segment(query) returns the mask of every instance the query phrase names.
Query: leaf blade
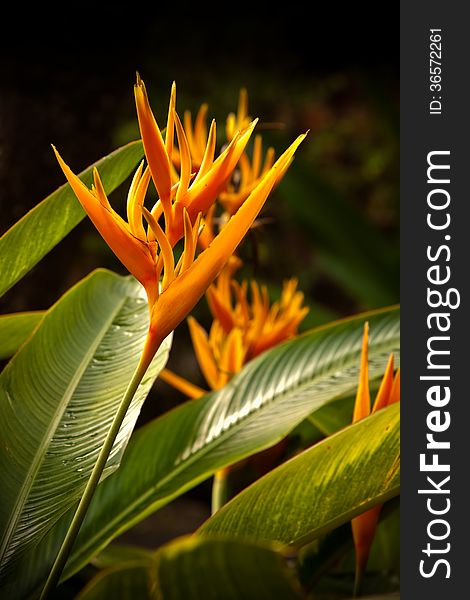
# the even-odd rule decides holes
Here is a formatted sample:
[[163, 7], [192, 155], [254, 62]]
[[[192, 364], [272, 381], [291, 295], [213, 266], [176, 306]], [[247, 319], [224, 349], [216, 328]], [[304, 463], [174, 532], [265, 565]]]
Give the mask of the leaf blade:
[[[35, 544], [60, 517], [79, 498], [122, 396], [139, 358], [148, 329], [149, 318], [144, 289], [131, 277], [124, 278], [107, 271], [95, 271], [63, 296], [46, 314], [34, 334], [9, 363], [0, 376], [0, 403], [1, 411], [0, 432], [2, 439], [0, 471], [4, 485], [3, 501], [0, 510], [0, 529], [2, 533], [2, 572], [20, 555]], [[139, 389], [123, 424], [107, 464], [105, 476], [117, 467], [139, 412], [140, 407], [167, 355], [169, 341], [167, 340]]]
[[255, 541], [264, 540], [301, 546], [328, 532], [366, 510], [399, 494], [399, 456], [400, 407], [396, 403], [327, 438], [269, 473], [242, 492], [214, 515], [199, 529], [198, 534], [237, 536], [247, 536]]
[[[85, 217], [85, 213], [68, 184], [64, 184], [32, 209], [8, 230], [0, 239], [0, 297], [8, 291]], [[144, 157], [141, 141], [129, 143], [101, 159], [81, 173], [80, 177], [87, 185], [91, 185], [93, 168], [98, 168], [107, 193], [112, 192], [127, 178], [135, 166]]]
[[44, 311], [34, 311], [32, 312], [26, 312], [2, 315], [0, 317], [0, 359], [6, 359], [11, 357], [28, 338], [39, 323], [44, 315]]

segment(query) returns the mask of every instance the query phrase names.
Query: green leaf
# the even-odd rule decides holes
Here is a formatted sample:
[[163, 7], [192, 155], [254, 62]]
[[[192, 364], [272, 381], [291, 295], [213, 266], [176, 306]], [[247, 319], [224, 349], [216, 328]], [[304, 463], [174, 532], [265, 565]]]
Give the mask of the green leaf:
[[[179, 495], [211, 476], [216, 470], [275, 444], [312, 412], [346, 392], [351, 392], [357, 387], [364, 320], [370, 323], [370, 376], [375, 377], [383, 373], [390, 351], [399, 354], [399, 309], [392, 308], [354, 317], [316, 329], [267, 352], [250, 363], [223, 389], [198, 400], [192, 400], [157, 419], [135, 432], [124, 456], [120, 469], [99, 486], [66, 567], [65, 578], [80, 569], [100, 550], [118, 535]], [[50, 533], [35, 552], [30, 553], [22, 562], [15, 590], [35, 588], [47, 572], [67, 527], [68, 515]]]
[[278, 598], [284, 600], [300, 598], [300, 588], [295, 579], [295, 571], [288, 567], [287, 560], [288, 552], [277, 546], [258, 546], [244, 541], [232, 540], [203, 539], [194, 536], [166, 546], [157, 555], [158, 565], [157, 580], [162, 598], [180, 600], [237, 600], [241, 598], [248, 600], [273, 600]]
[[[354, 408], [356, 393], [354, 395], [343, 397], [322, 407], [317, 411], [308, 417], [309, 422], [326, 436], [330, 435], [347, 425], [351, 424]], [[369, 383], [372, 405], [381, 383], [383, 374], [381, 373], [379, 378], [374, 380], [370, 380]]]
[[100, 600], [104, 598], [112, 598], [118, 600], [150, 599], [173, 600], [294, 600], [302, 597], [295, 570], [287, 564], [288, 551], [279, 546], [261, 546], [237, 540], [200, 538], [192, 536], [168, 544], [155, 553], [152, 561], [141, 561], [140, 566], [136, 563], [125, 563], [97, 575], [78, 596], [76, 600]]
[[239, 536], [256, 540], [270, 540], [301, 546], [323, 535], [368, 509], [399, 494], [400, 462], [399, 434], [400, 430], [400, 406], [396, 403], [337, 433], [275, 469], [238, 495], [208, 520], [199, 530], [199, 534]]
[[[107, 271], [96, 271], [63, 296], [45, 315], [34, 334], [9, 363], [0, 376], [0, 436], [2, 440], [0, 451], [0, 478], [2, 482], [2, 499], [0, 517], [2, 572], [27, 549], [33, 546], [80, 497], [117, 408], [140, 357], [149, 324], [148, 306], [142, 286], [131, 277], [121, 277]], [[167, 357], [169, 345], [167, 340], [153, 363], [135, 397], [121, 429], [105, 470], [105, 477], [117, 468], [145, 397]]]
[[348, 398], [343, 398], [324, 406], [308, 417], [309, 421], [316, 427], [326, 436], [331, 434], [348, 425], [352, 422], [352, 418], [355, 398], [350, 397]]
[[[68, 184], [64, 184], [25, 215], [0, 238], [0, 297], [6, 292], [32, 268], [84, 218], [85, 213]], [[87, 185], [91, 185], [93, 168], [97, 166], [107, 194], [115, 189], [126, 179], [143, 156], [143, 144], [139, 141], [130, 143], [118, 149], [85, 170], [80, 176]]]
[[6, 359], [12, 356], [31, 334], [35, 328], [44, 316], [44, 311], [36, 311], [34, 312], [26, 312], [4, 315], [0, 316], [0, 359]]

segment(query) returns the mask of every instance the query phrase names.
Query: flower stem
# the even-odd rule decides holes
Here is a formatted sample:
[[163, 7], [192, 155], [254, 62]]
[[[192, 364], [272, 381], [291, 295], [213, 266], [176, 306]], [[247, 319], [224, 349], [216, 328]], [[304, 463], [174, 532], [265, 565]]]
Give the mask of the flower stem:
[[57, 585], [85, 516], [108, 459], [118, 433], [137, 389], [150, 363], [143, 355], [128, 386], [114, 418], [82, 496], [66, 535], [41, 594], [40, 600], [45, 600]]
[[211, 515], [215, 514], [228, 500], [228, 475], [231, 470], [227, 467], [216, 471], [214, 476], [212, 488], [212, 492]]

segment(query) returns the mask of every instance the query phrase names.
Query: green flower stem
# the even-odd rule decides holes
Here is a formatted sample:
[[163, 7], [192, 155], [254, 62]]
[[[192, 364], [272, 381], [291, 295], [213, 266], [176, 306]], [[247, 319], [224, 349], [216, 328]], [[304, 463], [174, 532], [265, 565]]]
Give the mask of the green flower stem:
[[211, 515], [215, 514], [228, 500], [228, 476], [231, 468], [225, 467], [227, 468], [220, 469], [215, 473], [213, 481], [212, 490]]
[[141, 359], [128, 386], [114, 418], [84, 491], [74, 516], [45, 585], [40, 596], [40, 600], [45, 600], [57, 585], [69, 555], [84, 519], [91, 501], [104, 469], [118, 433], [137, 389], [144, 376], [151, 361], [147, 359]]

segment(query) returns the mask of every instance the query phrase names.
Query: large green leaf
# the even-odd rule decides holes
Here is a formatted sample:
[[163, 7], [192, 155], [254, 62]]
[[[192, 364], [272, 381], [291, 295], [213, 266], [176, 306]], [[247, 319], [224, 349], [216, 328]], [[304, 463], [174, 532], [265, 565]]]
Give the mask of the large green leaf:
[[210, 518], [199, 530], [199, 534], [238, 536], [258, 540], [271, 540], [300, 546], [330, 531], [371, 507], [399, 494], [400, 464], [400, 406], [395, 404], [327, 438], [269, 473], [237, 496]]
[[4, 315], [0, 316], [0, 359], [6, 359], [13, 355], [31, 334], [44, 315], [44, 311], [36, 311], [32, 312], [26, 312]]
[[[309, 414], [339, 396], [356, 388], [358, 377], [363, 326], [366, 318], [370, 325], [370, 375], [375, 377], [383, 373], [389, 352], [399, 353], [399, 309], [390, 309], [361, 315], [316, 329], [267, 352], [249, 364], [223, 389], [198, 400], [188, 402], [135, 432], [124, 456], [120, 469], [99, 486], [66, 567], [65, 577], [78, 570], [112, 539], [171, 500], [210, 476], [218, 469], [277, 443]], [[36, 587], [47, 573], [71, 516], [66, 516], [49, 534], [37, 550], [25, 558], [20, 567], [20, 575], [10, 594]]]
[[165, 546], [155, 553], [151, 560], [123, 563], [97, 575], [79, 595], [76, 600], [101, 600], [108, 597], [117, 600], [133, 600], [137, 597], [142, 600], [294, 600], [302, 597], [294, 569], [288, 565], [286, 550], [279, 546], [262, 546], [237, 540], [201, 538], [193, 536], [178, 540]]
[[283, 543], [302, 545], [330, 531], [371, 507], [397, 495], [400, 488], [400, 407], [397, 403], [327, 438], [269, 473], [245, 490], [221, 509], [200, 528], [199, 533], [247, 537], [257, 540], [273, 540]]
[[[0, 238], [0, 297], [34, 266], [84, 218], [85, 213], [68, 184], [64, 184], [30, 211]], [[110, 193], [126, 179], [143, 156], [143, 145], [140, 141], [130, 143], [118, 149], [85, 170], [80, 176], [87, 185], [91, 185], [93, 168], [96, 166], [99, 170], [106, 192]]]
[[[0, 376], [0, 436], [2, 440], [0, 451], [0, 476], [2, 483], [0, 518], [2, 571], [28, 548], [35, 544], [81, 495], [116, 410], [140, 357], [149, 324], [148, 308], [143, 287], [131, 277], [121, 277], [107, 271], [96, 271], [65, 294], [46, 314], [34, 334], [9, 363]], [[168, 353], [169, 341], [165, 342], [136, 395], [119, 433], [105, 471], [105, 477], [116, 469], [143, 402]]]

